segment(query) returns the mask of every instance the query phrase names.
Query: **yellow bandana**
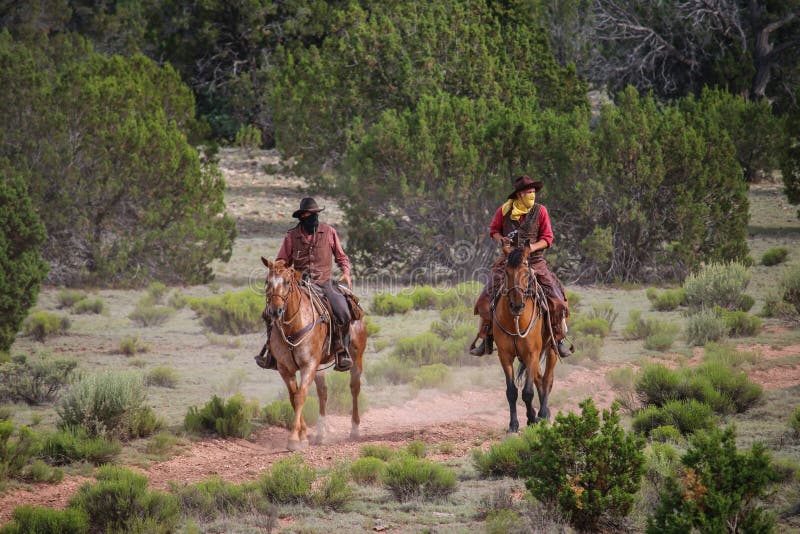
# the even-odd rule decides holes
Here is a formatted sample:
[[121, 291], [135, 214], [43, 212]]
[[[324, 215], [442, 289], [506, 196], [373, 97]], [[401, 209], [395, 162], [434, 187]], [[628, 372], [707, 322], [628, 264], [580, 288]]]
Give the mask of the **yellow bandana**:
[[504, 216], [511, 210], [511, 219], [517, 221], [523, 215], [527, 214], [534, 205], [535, 201], [535, 191], [532, 191], [524, 195], [520, 198], [510, 199], [503, 204], [502, 208], [502, 212]]

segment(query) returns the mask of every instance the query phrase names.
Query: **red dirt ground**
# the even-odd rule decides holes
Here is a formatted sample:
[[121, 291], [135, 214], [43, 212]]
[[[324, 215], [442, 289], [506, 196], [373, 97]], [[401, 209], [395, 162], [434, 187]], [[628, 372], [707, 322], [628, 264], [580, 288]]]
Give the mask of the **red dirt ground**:
[[[465, 391], [455, 395], [424, 390], [420, 396], [397, 407], [373, 409], [362, 415], [361, 438], [357, 441], [349, 441], [350, 422], [348, 416], [328, 416], [329, 444], [312, 445], [302, 453], [307, 464], [317, 468], [329, 466], [343, 460], [357, 457], [364, 444], [380, 444], [402, 449], [410, 441], [421, 440], [430, 445], [446, 442], [452, 444], [452, 454], [435, 454], [430, 457], [435, 460], [466, 456], [475, 447], [487, 447], [490, 442], [503, 436], [507, 423], [508, 411], [504, 388], [487, 391]], [[285, 448], [288, 432], [282, 428], [268, 427], [260, 430], [250, 439], [209, 439], [196, 442], [183, 454], [141, 470], [148, 476], [152, 488], [166, 489], [170, 480], [190, 484], [214, 475], [236, 482], [256, 478], [274, 462], [289, 455]], [[0, 523], [7, 521], [15, 507], [24, 503], [57, 508], [65, 507], [69, 498], [88, 478], [80, 476], [70, 476], [58, 485], [37, 484], [28, 489], [15, 489], [0, 496]], [[605, 373], [611, 366], [591, 368], [574, 367], [565, 379], [557, 380], [553, 392], [590, 389], [597, 406], [607, 408], [614, 399], [614, 393], [604, 379]], [[751, 372], [750, 378], [767, 389], [786, 388], [800, 383], [800, 364], [789, 364]], [[774, 350], [766, 345], [739, 347], [760, 353], [763, 361], [800, 354], [800, 344]], [[554, 411], [577, 411], [578, 399], [571, 399], [566, 404], [554, 407]], [[517, 411], [524, 424], [524, 410]], [[699, 360], [697, 353], [691, 363]]]

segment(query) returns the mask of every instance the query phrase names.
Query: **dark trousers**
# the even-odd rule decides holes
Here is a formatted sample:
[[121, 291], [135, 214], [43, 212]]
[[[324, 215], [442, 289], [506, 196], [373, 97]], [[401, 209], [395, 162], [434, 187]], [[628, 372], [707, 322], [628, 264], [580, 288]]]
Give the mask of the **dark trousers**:
[[321, 289], [330, 303], [332, 311], [339, 325], [348, 325], [351, 320], [351, 316], [348, 304], [343, 294], [338, 289], [332, 279], [327, 281], [321, 284], [317, 284]]

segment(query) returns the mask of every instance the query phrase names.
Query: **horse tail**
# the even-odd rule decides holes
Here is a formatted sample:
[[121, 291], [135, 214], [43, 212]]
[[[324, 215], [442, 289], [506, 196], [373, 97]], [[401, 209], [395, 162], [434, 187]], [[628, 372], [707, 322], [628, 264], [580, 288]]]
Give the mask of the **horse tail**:
[[526, 374], [526, 366], [524, 361], [520, 360], [519, 363], [515, 379], [515, 384], [518, 388], [523, 386]]

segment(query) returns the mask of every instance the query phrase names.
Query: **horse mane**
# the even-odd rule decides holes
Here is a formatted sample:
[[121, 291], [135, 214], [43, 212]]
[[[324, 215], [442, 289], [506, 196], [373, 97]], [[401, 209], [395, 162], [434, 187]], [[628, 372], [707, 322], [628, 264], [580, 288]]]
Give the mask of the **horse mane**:
[[509, 254], [508, 259], [508, 265], [513, 268], [517, 268], [521, 265], [523, 258], [523, 254], [524, 252], [522, 248], [516, 248]]

